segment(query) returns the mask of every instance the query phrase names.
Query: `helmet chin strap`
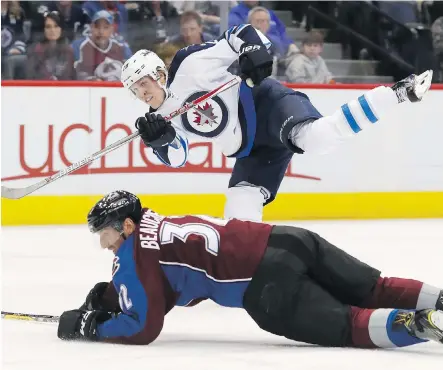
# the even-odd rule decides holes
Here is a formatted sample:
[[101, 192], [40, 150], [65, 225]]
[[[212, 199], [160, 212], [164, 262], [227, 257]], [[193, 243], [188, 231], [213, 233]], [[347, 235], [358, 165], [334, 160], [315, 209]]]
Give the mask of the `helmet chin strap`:
[[165, 94], [164, 99], [162, 103], [157, 109], [159, 109], [164, 103], [168, 98], [172, 96], [172, 94], [168, 88], [166, 87], [167, 85], [167, 74], [165, 74], [165, 78], [166, 80], [164, 86], [160, 83], [160, 78], [156, 80], [156, 81], [159, 86], [164, 92]]

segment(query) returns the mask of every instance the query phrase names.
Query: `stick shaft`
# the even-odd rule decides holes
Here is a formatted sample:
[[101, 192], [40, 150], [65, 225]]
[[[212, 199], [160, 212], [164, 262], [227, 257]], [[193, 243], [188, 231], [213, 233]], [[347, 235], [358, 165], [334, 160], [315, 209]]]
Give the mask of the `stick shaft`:
[[21, 313], [7, 312], [1, 311], [1, 315], [2, 319], [17, 320], [25, 321], [44, 322], [50, 322], [57, 323], [59, 320], [59, 316], [43, 315], [30, 314], [26, 313]]
[[[30, 186], [22, 188], [9, 188], [1, 185], [1, 195], [3, 198], [14, 199], [19, 199], [34, 192], [39, 189], [89, 164], [110, 152], [133, 140], [139, 136], [139, 132], [136, 132], [108, 146], [101, 150], [96, 152], [81, 160], [61, 170], [55, 174], [47, 178]], [[205, 94], [191, 102], [186, 104], [164, 118], [168, 121], [175, 117], [185, 113], [197, 105], [207, 100], [236, 85], [241, 82], [241, 78], [238, 75], [231, 80], [215, 89]]]

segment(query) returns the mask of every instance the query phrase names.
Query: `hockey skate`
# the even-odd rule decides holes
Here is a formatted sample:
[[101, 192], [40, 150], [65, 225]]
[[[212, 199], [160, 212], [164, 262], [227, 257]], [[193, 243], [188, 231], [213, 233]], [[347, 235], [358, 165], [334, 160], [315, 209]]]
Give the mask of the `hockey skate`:
[[431, 340], [443, 343], [443, 311], [431, 309], [424, 309], [426, 310], [421, 310], [414, 313], [410, 312], [406, 315], [400, 314], [396, 319], [397, 323], [402, 324], [406, 327], [410, 334], [420, 339]]
[[443, 311], [443, 290], [441, 290], [439, 296], [437, 300], [436, 307], [437, 310]]
[[432, 80], [433, 72], [432, 70], [428, 70], [418, 76], [413, 74], [402, 80], [398, 82], [391, 87], [395, 92], [397, 96], [399, 103], [401, 103], [407, 100], [411, 102], [417, 102], [421, 101], [426, 92], [428, 91], [431, 85]]

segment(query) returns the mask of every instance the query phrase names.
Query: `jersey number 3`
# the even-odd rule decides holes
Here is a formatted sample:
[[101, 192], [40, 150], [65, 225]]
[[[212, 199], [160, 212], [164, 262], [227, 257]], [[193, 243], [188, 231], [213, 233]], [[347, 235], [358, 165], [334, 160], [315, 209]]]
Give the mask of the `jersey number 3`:
[[220, 236], [217, 230], [209, 225], [201, 223], [189, 223], [181, 225], [174, 224], [169, 222], [165, 221], [162, 226], [160, 234], [161, 242], [162, 244], [166, 244], [173, 243], [175, 237], [185, 243], [188, 237], [193, 234], [198, 235], [203, 237], [205, 242], [205, 248], [211, 255], [217, 256], [218, 254], [220, 243]]

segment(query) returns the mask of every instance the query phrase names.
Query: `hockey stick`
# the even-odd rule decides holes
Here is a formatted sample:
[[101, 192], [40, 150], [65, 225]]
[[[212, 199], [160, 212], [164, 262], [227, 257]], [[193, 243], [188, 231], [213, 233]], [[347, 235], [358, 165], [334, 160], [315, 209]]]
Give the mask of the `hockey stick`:
[[[30, 194], [43, 187], [57, 180], [90, 163], [138, 137], [140, 133], [136, 132], [110, 145], [101, 150], [96, 152], [49, 177], [48, 177], [41, 181], [27, 187], [21, 188], [9, 188], [5, 186], [1, 185], [1, 197], [9, 199], [19, 199]], [[164, 119], [168, 121], [175, 117], [183, 114], [199, 104], [238, 84], [242, 81], [241, 77], [237, 76], [231, 80], [215, 89], [186, 104], [166, 117]]]
[[45, 322], [58, 323], [60, 316], [43, 315], [27, 314], [23, 313], [19, 313], [7, 312], [1, 311], [1, 315], [2, 319], [20, 320], [27, 321], [41, 322]]

